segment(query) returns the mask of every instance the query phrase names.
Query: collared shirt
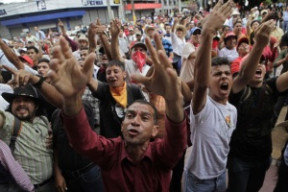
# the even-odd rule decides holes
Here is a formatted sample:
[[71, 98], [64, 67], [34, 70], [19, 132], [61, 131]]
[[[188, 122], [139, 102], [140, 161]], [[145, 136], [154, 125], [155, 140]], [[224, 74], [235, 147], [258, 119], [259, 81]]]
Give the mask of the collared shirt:
[[14, 158], [12, 154], [11, 153], [10, 148], [4, 142], [0, 140], [0, 163], [7, 169], [14, 179], [15, 181], [23, 190], [28, 191], [32, 191], [34, 188], [29, 178], [25, 172], [19, 164]]
[[69, 117], [62, 115], [64, 124], [67, 131], [68, 137], [72, 147], [93, 161], [101, 167], [102, 175], [106, 191], [135, 191], [140, 192], [145, 191], [169, 191], [169, 187], [171, 176], [171, 170], [182, 156], [186, 146], [186, 126], [185, 121], [178, 123], [174, 123], [166, 119], [166, 127], [167, 135], [162, 139], [157, 139], [149, 144], [143, 158], [140, 162], [136, 163], [130, 160], [126, 151], [124, 141], [119, 137], [112, 139], [108, 139], [98, 135], [91, 130], [84, 109], [82, 109], [79, 114], [73, 117]]
[[[53, 157], [52, 149], [47, 149], [45, 141], [49, 134], [49, 123], [46, 117], [42, 116], [40, 117], [35, 117], [32, 122], [22, 121], [22, 128], [20, 133], [17, 138], [14, 152], [13, 153], [15, 158], [19, 163], [28, 175], [31, 180], [33, 184], [38, 184], [43, 182], [52, 177], [52, 173]], [[9, 112], [0, 111], [0, 115], [2, 115], [4, 119], [4, 124], [0, 131], [0, 138], [8, 145], [10, 144], [10, 140], [12, 135], [12, 131], [14, 128], [14, 115]]]

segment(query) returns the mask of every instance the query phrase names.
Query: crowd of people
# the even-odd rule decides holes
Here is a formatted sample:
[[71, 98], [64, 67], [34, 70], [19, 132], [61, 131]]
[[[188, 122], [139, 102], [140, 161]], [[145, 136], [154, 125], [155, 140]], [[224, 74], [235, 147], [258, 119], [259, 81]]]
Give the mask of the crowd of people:
[[[288, 7], [266, 6], [256, 7], [244, 12], [231, 0], [225, 3], [221, 0], [208, 12], [201, 9], [192, 13], [175, 13], [174, 17], [168, 16], [143, 17], [135, 22], [123, 22], [116, 18], [108, 24], [102, 24], [98, 19], [87, 27], [73, 35], [71, 31], [67, 31], [63, 22], [59, 20], [57, 33], [50, 30], [46, 33], [42, 31], [36, 26], [23, 37], [16, 37], [12, 40], [0, 39], [0, 94], [0, 191], [58, 192], [139, 191], [211, 192], [215, 191], [244, 192], [256, 192], [261, 189], [266, 173], [271, 163], [272, 143], [271, 134], [282, 107], [287, 104], [288, 88]], [[275, 192], [288, 192], [288, 144], [283, 147]]]

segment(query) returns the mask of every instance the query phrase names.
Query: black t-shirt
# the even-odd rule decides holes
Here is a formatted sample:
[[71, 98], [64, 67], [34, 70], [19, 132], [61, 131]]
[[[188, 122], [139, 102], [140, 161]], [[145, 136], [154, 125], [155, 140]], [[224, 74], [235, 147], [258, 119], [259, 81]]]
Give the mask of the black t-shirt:
[[[63, 126], [60, 115], [60, 109], [56, 109], [52, 116], [52, 122], [51, 122], [53, 133], [53, 140], [54, 148], [57, 148], [58, 160], [58, 164], [60, 168], [64, 173], [68, 171], [74, 171], [82, 168], [87, 166], [87, 165], [91, 163], [91, 161], [81, 155], [77, 152], [70, 146], [68, 138]], [[89, 123], [93, 128], [94, 122], [94, 114], [92, 108], [90, 104], [86, 102], [83, 102], [84, 107]]]
[[229, 100], [231, 104], [236, 106], [238, 115], [237, 120], [237, 125], [235, 131], [233, 132], [230, 144], [230, 155], [249, 160], [259, 160], [264, 159], [270, 156], [272, 151], [271, 131], [273, 127], [272, 121], [274, 104], [276, 103], [277, 99], [280, 94], [276, 87], [276, 82], [277, 78], [273, 78], [266, 81], [261, 88], [255, 88], [247, 86], [240, 92], [236, 94], [231, 93]]
[[[99, 81], [98, 87], [96, 92], [93, 93], [93, 96], [99, 99], [100, 123], [100, 134], [108, 138], [113, 138], [117, 137], [121, 135], [121, 126], [123, 119], [124, 121], [125, 111], [126, 109], [122, 108], [119, 104], [118, 105], [112, 96], [109, 89], [109, 84], [105, 83]], [[131, 84], [127, 84], [127, 102], [128, 106], [134, 102], [136, 100], [144, 100], [144, 97], [141, 91], [138, 86]]]

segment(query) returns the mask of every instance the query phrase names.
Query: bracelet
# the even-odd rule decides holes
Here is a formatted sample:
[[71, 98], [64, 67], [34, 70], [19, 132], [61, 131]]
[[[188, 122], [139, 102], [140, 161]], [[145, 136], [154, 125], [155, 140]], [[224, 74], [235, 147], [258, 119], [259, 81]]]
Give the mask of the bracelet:
[[40, 75], [35, 75], [38, 76], [40, 78], [39, 81], [32, 85], [35, 87], [40, 89], [43, 83], [46, 79], [46, 78]]

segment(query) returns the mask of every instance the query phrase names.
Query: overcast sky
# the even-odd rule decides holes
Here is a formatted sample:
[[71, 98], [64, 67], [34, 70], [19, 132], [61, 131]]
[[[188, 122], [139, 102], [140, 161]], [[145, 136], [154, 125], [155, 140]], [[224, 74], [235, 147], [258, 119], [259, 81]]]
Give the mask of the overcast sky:
[[0, 2], [5, 3], [19, 2], [25, 2], [25, 0], [0, 0]]

